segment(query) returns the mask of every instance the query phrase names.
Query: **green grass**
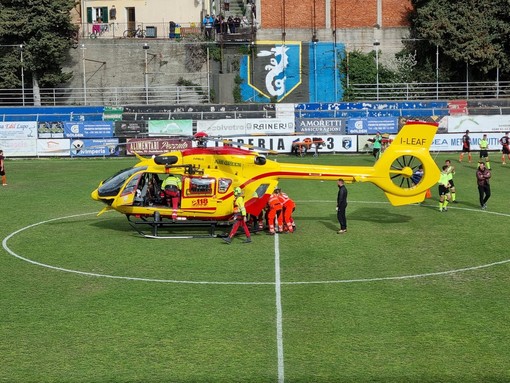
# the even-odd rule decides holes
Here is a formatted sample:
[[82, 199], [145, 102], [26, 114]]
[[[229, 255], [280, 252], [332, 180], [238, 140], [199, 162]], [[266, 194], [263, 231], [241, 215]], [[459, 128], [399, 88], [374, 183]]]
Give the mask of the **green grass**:
[[[102, 206], [89, 197], [100, 180], [134, 163], [132, 159], [49, 159], [41, 160], [6, 160], [9, 186], [0, 189], [1, 218], [0, 235], [2, 239], [27, 226], [46, 221], [9, 237], [7, 247], [21, 257], [49, 266], [93, 274], [144, 279], [118, 279], [62, 271], [23, 261], [1, 248], [0, 257], [0, 382], [278, 382], [277, 305], [275, 286], [275, 258], [280, 262], [284, 382], [510, 382], [510, 294], [510, 264], [479, 267], [508, 259], [508, 191], [510, 187], [510, 169], [494, 162], [489, 212], [479, 210], [475, 174], [476, 164], [456, 163], [457, 203], [446, 213], [437, 212], [437, 191], [421, 206], [391, 207], [380, 190], [368, 183], [349, 184], [348, 234], [338, 236], [335, 207], [336, 182], [282, 180], [281, 187], [298, 202], [295, 214], [297, 233], [277, 236], [278, 249], [275, 253], [275, 237], [257, 234], [249, 246], [236, 239], [230, 247], [218, 239], [147, 240], [134, 233], [124, 217], [114, 212], [95, 217]], [[316, 158], [280, 157], [278, 161], [370, 165], [370, 156], [323, 156]], [[439, 165], [457, 154], [440, 154], [436, 159]]]

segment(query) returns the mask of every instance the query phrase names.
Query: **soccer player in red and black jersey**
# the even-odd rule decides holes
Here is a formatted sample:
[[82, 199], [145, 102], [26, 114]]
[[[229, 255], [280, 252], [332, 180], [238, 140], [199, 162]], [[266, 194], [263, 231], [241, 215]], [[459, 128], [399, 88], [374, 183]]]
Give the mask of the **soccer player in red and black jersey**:
[[505, 165], [506, 163], [506, 158], [507, 156], [510, 161], [510, 132], [506, 132], [506, 133], [500, 140], [500, 142], [502, 146], [502, 155], [501, 160], [502, 158], [502, 164]]
[[7, 186], [6, 174], [5, 172], [4, 161], [3, 150], [0, 150], [0, 174], [3, 186]]
[[462, 161], [464, 157], [465, 153], [468, 153], [468, 160], [470, 164], [472, 160], [471, 149], [470, 150], [471, 139], [469, 135], [469, 130], [466, 130], [465, 134], [462, 137], [462, 151], [459, 158], [459, 162], [463, 162]]

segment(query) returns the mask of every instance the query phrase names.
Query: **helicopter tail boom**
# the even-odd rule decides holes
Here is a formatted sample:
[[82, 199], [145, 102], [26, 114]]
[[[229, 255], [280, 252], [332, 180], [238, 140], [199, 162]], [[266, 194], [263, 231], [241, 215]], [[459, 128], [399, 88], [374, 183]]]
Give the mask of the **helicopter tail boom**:
[[[359, 182], [371, 182], [384, 191], [391, 204], [397, 206], [422, 202], [425, 198], [426, 191], [438, 182], [440, 172], [429, 151], [430, 146], [437, 130], [437, 123], [410, 122], [402, 128], [388, 148], [384, 152], [373, 166], [330, 166], [324, 165], [280, 164], [279, 178], [300, 179], [335, 180], [342, 178], [346, 183]], [[420, 177], [416, 174], [423, 168], [423, 172]]]

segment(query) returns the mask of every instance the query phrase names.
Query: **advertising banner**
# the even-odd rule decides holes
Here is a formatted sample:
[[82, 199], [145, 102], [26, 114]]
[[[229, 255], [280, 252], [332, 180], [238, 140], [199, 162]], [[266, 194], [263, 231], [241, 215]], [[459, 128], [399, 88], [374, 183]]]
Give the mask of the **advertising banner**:
[[[319, 135], [309, 136], [301, 135], [299, 136], [282, 136], [248, 137], [244, 136], [234, 137], [228, 137], [233, 141], [264, 148], [282, 153], [291, 153], [293, 148], [293, 144], [300, 142], [305, 142], [306, 139], [317, 142], [317, 141], [321, 140], [323, 143], [318, 151], [320, 153], [332, 152], [341, 153], [357, 153], [357, 143], [356, 136], [350, 135], [339, 135], [335, 136], [327, 135]], [[208, 143], [208, 146], [222, 146], [222, 143]], [[315, 145], [312, 145], [311, 151], [315, 152]]]
[[294, 118], [269, 118], [267, 119], [242, 119], [202, 120], [197, 121], [197, 131], [204, 132], [212, 136], [225, 136], [248, 135], [252, 134], [257, 135], [288, 134], [295, 134], [295, 125]]
[[0, 147], [4, 152], [4, 157], [31, 157], [37, 155], [36, 148], [36, 144], [37, 140], [34, 136], [34, 138], [24, 139], [0, 139]]
[[168, 152], [173, 151], [179, 151], [193, 147], [192, 146], [192, 140], [168, 139], [134, 139], [128, 139], [126, 142], [126, 154], [131, 155], [135, 153], [142, 155], [157, 155]]
[[296, 133], [313, 134], [346, 134], [345, 119], [337, 119], [327, 118], [323, 119], [315, 118], [296, 118], [296, 124], [295, 129]]
[[276, 105], [275, 103], [276, 118], [288, 118], [293, 119], [295, 115], [295, 109], [294, 104], [288, 103], [277, 103]]
[[471, 116], [466, 115], [462, 116], [448, 116], [441, 119], [440, 123], [440, 127], [450, 133], [463, 132], [467, 130], [471, 132], [505, 132], [510, 131], [510, 115], [485, 115]]
[[172, 136], [187, 135], [191, 136], [193, 132], [192, 120], [150, 120], [148, 126], [149, 136]]
[[[462, 139], [464, 133], [444, 134], [436, 134], [430, 149], [431, 152], [444, 151], [456, 151], [460, 152], [462, 149]], [[489, 144], [489, 151], [495, 151], [493, 150], [501, 151], [501, 146], [498, 140], [505, 134], [501, 132], [499, 133], [487, 133]], [[479, 158], [475, 153], [479, 151], [479, 141], [482, 137], [484, 133], [476, 133], [470, 134], [471, 142], [471, 150], [474, 154], [473, 157], [475, 160]]]
[[64, 136], [67, 138], [104, 138], [113, 137], [113, 121], [84, 121], [82, 122], [64, 122]]
[[70, 156], [70, 139], [37, 139], [37, 156], [44, 156], [55, 157]]
[[37, 131], [38, 133], [38, 138], [64, 138], [64, 127], [62, 122], [39, 122]]
[[245, 119], [223, 119], [219, 120], [197, 120], [197, 132], [204, 132], [211, 136], [221, 136], [244, 135], [246, 131], [246, 124]]
[[124, 109], [123, 107], [110, 107], [106, 106], [104, 109], [103, 114], [103, 119], [106, 120], [115, 121], [122, 120], [122, 117]]
[[398, 117], [386, 117], [372, 118], [368, 118], [349, 118], [347, 121], [347, 132], [350, 134], [374, 134], [378, 132], [383, 133], [398, 133]]
[[70, 155], [76, 157], [106, 156], [118, 156], [120, 152], [119, 145], [119, 140], [115, 138], [109, 139], [79, 139], [71, 140], [71, 146], [70, 144], [71, 151]]
[[148, 129], [146, 121], [115, 121], [115, 137], [121, 138], [132, 137], [136, 137], [142, 135], [147, 135]]
[[0, 122], [0, 139], [13, 139], [20, 140], [32, 138], [37, 138], [37, 122], [33, 121], [21, 121], [19, 122]]

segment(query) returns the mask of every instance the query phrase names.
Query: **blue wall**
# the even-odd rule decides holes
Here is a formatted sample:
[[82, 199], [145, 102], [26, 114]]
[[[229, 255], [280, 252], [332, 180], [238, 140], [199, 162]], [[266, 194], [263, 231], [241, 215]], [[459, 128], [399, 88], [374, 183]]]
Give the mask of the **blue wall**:
[[[338, 67], [345, 50], [344, 45], [324, 42], [306, 43], [286, 41], [287, 53], [287, 62], [284, 71], [280, 71], [276, 80], [285, 81], [285, 94], [277, 97], [278, 102], [298, 103], [315, 102], [334, 102], [343, 98], [343, 92]], [[277, 53], [277, 49], [283, 47], [283, 41], [266, 41], [257, 43], [254, 52], [250, 55], [246, 55], [241, 59], [240, 76], [243, 80], [241, 87], [241, 97], [244, 102], [270, 102], [271, 98], [266, 81], [271, 74], [276, 72], [275, 67], [282, 63], [282, 59]], [[338, 58], [335, 62], [335, 53]]]
[[103, 120], [103, 115], [104, 107], [100, 106], [70, 106], [68, 107], [0, 107], [0, 121], [26, 121], [49, 122], [62, 121], [60, 122], [71, 121], [98, 121]]
[[449, 114], [448, 105], [448, 101], [439, 101], [423, 102], [418, 101], [414, 102], [351, 102], [329, 103], [304, 103], [295, 105], [296, 116], [307, 118], [338, 118], [361, 117], [416, 117], [445, 116]]

